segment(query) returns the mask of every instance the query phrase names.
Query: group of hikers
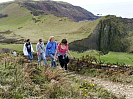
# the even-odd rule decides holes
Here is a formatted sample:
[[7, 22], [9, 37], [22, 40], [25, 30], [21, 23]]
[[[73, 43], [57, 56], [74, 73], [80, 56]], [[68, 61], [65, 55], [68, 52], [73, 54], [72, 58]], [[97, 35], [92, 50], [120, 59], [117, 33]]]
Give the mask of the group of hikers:
[[[43, 58], [44, 64], [44, 65], [48, 65], [46, 57], [50, 57], [51, 59], [51, 67], [56, 67], [56, 63], [57, 57], [62, 68], [65, 68], [66, 71], [67, 69], [67, 65], [69, 61], [69, 59], [67, 55], [67, 53], [69, 54], [71, 58], [73, 57], [70, 52], [68, 46], [67, 40], [66, 39], [62, 39], [61, 44], [60, 42], [57, 46], [57, 42], [55, 40], [54, 36], [50, 36], [48, 41], [46, 45], [46, 47], [44, 47], [44, 43], [43, 43], [42, 39], [39, 39], [38, 44], [37, 42], [36, 48], [38, 59], [38, 63], [40, 63]], [[34, 52], [32, 45], [29, 38], [28, 40], [27, 38], [27, 42], [24, 44], [23, 51], [24, 55], [27, 56], [28, 56], [29, 61], [32, 61], [33, 57], [32, 52]]]

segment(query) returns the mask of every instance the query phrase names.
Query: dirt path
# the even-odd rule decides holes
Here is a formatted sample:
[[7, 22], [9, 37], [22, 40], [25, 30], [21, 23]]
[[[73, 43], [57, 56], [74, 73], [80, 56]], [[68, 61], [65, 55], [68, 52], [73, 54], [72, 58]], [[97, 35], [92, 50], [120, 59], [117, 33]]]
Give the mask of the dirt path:
[[93, 77], [85, 76], [77, 74], [70, 73], [70, 75], [76, 77], [78, 79], [83, 79], [89, 81], [90, 83], [94, 83], [99, 85], [103, 87], [109, 91], [113, 93], [118, 97], [123, 96], [125, 95], [126, 97], [126, 99], [133, 99], [133, 85], [127, 85], [129, 84], [124, 85], [126, 84], [117, 83], [109, 81], [105, 81], [105, 80]]

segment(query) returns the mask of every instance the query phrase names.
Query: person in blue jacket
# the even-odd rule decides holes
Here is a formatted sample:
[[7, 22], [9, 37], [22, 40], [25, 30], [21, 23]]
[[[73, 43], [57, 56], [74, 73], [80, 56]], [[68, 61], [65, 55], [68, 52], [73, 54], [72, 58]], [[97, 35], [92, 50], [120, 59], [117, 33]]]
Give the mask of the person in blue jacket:
[[46, 46], [46, 58], [48, 55], [51, 59], [51, 67], [56, 67], [56, 63], [54, 59], [55, 51], [56, 53], [57, 44], [55, 40], [54, 36], [50, 36], [48, 42]]

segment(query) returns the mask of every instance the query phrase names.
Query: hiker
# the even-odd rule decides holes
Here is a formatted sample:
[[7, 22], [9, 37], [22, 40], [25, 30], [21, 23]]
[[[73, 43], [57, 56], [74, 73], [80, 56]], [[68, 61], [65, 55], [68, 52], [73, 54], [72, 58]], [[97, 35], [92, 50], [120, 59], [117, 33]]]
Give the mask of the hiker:
[[50, 36], [48, 42], [46, 46], [46, 58], [48, 55], [51, 59], [51, 67], [56, 67], [56, 63], [54, 59], [55, 51], [56, 53], [57, 44], [55, 40], [54, 36]]
[[42, 39], [39, 39], [39, 41], [36, 46], [36, 49], [38, 57], [38, 63], [41, 63], [41, 59], [43, 59], [44, 63], [44, 65], [48, 65], [45, 54], [44, 42], [43, 44]]
[[67, 55], [67, 52], [71, 57], [72, 59], [73, 57], [70, 52], [68, 48], [68, 44], [66, 39], [63, 39], [60, 44], [57, 45], [57, 49], [54, 57], [55, 60], [57, 55], [58, 55], [59, 62], [62, 68], [66, 67], [65, 68], [66, 72], [68, 72], [67, 69], [67, 65], [69, 61], [69, 59]]
[[23, 51], [24, 54], [26, 57], [27, 55], [29, 60], [27, 61], [32, 61], [33, 57], [32, 52], [34, 52], [32, 45], [29, 38], [28, 40], [27, 38], [27, 42], [24, 44]]

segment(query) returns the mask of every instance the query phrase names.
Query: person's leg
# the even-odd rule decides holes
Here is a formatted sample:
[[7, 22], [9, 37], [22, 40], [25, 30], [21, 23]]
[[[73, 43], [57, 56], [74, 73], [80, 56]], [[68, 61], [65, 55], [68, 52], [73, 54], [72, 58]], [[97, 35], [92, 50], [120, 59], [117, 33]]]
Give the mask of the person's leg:
[[67, 62], [65, 61], [64, 60], [65, 70], [67, 70]]
[[41, 61], [41, 55], [37, 55], [38, 57], [38, 63], [42, 62]]
[[44, 51], [42, 54], [41, 52], [42, 57], [44, 61], [44, 64], [47, 65], [48, 65], [45, 55]]
[[56, 62], [54, 60], [54, 54], [49, 54], [49, 55], [51, 59], [51, 67], [54, 67], [52, 66], [56, 67]]
[[65, 70], [67, 70], [67, 64], [69, 63], [69, 59], [68, 56], [65, 56], [64, 62], [65, 66]]
[[31, 51], [31, 60], [33, 60], [33, 56]]
[[33, 58], [32, 52], [28, 52], [28, 59], [31, 61]]
[[28, 52], [28, 60], [30, 60], [30, 52]]
[[58, 56], [59, 62], [62, 68], [64, 67], [64, 61], [63, 56]]

